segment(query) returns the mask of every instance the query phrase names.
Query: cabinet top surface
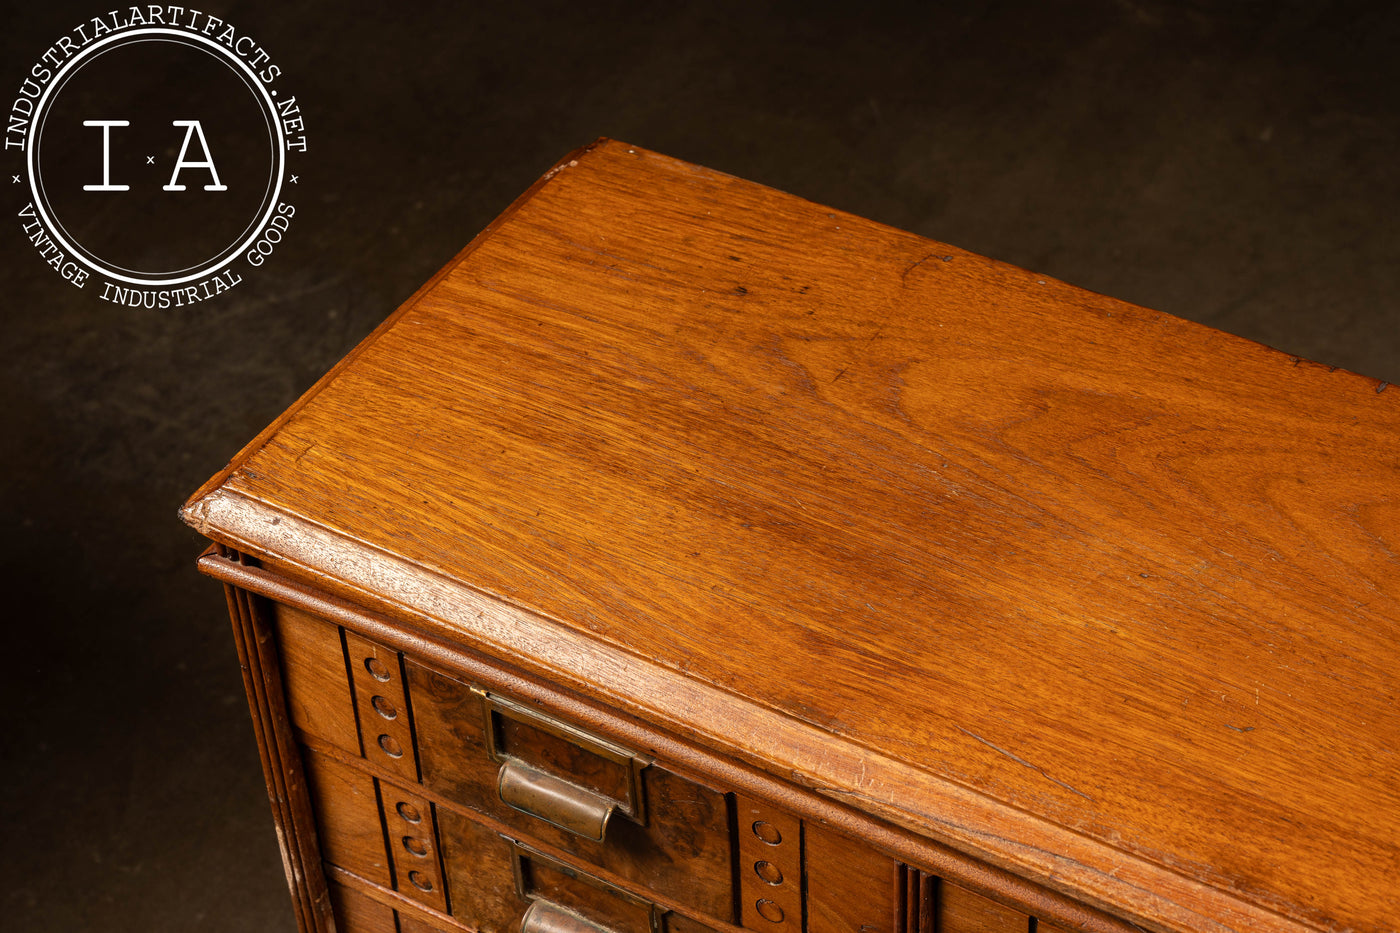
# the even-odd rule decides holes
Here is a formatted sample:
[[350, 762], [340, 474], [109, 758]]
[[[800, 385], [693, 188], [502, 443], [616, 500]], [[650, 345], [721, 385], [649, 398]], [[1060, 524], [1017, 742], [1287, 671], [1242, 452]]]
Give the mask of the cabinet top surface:
[[[541, 666], [595, 685], [634, 664], [637, 694], [619, 699], [697, 737], [780, 761], [802, 781], [998, 862], [1077, 886], [1150, 925], [1395, 930], [1400, 908], [1400, 390], [621, 143], [603, 141], [551, 172], [190, 502], [185, 517], [206, 533], [350, 590], [377, 594], [474, 638], [506, 642]], [[482, 612], [455, 612], [451, 594], [468, 589], [522, 610], [535, 629], [488, 630]], [[563, 633], [585, 647], [574, 657], [548, 654]]]

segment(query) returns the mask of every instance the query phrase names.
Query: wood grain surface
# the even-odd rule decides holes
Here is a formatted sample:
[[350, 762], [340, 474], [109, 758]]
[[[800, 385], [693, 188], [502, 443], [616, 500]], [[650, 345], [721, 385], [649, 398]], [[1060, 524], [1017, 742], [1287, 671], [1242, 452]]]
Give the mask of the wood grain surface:
[[368, 898], [352, 887], [339, 883], [331, 883], [330, 894], [336, 920], [336, 929], [342, 933], [400, 933], [393, 909]]
[[939, 884], [937, 896], [938, 918], [935, 928], [942, 933], [1034, 933], [1028, 916], [952, 884]]
[[[478, 592], [532, 620], [536, 632], [505, 632], [468, 600], [416, 606], [445, 628], [747, 760], [802, 765], [787, 775], [1155, 928], [1394, 930], [1400, 911], [1400, 811], [1397, 620], [1400, 616], [1400, 390], [623, 144], [606, 141], [564, 163], [190, 502], [185, 518], [213, 538], [263, 554], [338, 593], [372, 594], [411, 610], [403, 594]], [[784, 751], [757, 725], [788, 720], [810, 745]], [[566, 655], [532, 653], [529, 644], [581, 646]], [[691, 686], [656, 696], [658, 680]]]
[[905, 929], [893, 922], [896, 891], [891, 879], [898, 876], [898, 866], [890, 857], [831, 832], [815, 823], [806, 823], [803, 828], [803, 856], [806, 894], [806, 933], [871, 933], [888, 929], [897, 933], [923, 933], [917, 929]]
[[280, 604], [270, 603], [289, 715], [295, 727], [352, 754], [361, 754], [362, 750], [345, 661], [345, 652], [340, 631], [337, 627], [304, 612]]
[[381, 823], [381, 804], [374, 778], [333, 758], [303, 752], [310, 792], [315, 809], [318, 841], [325, 861], [348, 869], [376, 884], [394, 888], [392, 864], [387, 854], [385, 833]]

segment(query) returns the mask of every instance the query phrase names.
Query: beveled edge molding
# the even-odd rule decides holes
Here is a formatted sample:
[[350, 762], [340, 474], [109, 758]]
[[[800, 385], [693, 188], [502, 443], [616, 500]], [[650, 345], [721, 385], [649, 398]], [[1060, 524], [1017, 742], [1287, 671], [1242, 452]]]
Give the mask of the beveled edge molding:
[[[661, 755], [863, 837], [905, 861], [1084, 933], [1122, 933], [1143, 928], [1164, 933], [1304, 933], [1315, 928], [896, 760], [585, 635], [542, 615], [484, 595], [461, 582], [242, 493], [221, 487], [184, 506], [180, 517], [206, 537], [267, 557], [300, 579], [295, 580], [213, 558], [201, 559], [201, 569], [213, 577], [348, 623], [371, 636], [476, 675], [481, 663], [451, 644], [464, 637], [486, 654], [677, 735], [682, 742], [634, 723], [628, 725]], [[590, 725], [594, 710], [540, 684], [523, 681], [508, 688], [532, 698], [540, 696]], [[911, 786], [933, 807], [923, 810], [902, 802]], [[763, 760], [741, 749], [760, 746], [783, 755]], [[418, 631], [400, 632], [388, 619], [410, 622]], [[863, 815], [861, 809], [893, 823], [895, 828]], [[551, 666], [546, 659], [565, 659], [568, 666]], [[618, 732], [616, 718], [602, 728]], [[384, 613], [382, 621], [360, 607]], [[860, 811], [841, 804], [857, 801]]]

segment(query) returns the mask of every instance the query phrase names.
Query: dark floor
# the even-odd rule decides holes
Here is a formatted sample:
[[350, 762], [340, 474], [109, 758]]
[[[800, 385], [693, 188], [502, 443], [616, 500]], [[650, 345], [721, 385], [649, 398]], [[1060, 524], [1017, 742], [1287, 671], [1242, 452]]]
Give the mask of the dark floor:
[[[1400, 7], [1390, 3], [1188, 2], [964, 2], [854, 12], [856, 5], [715, 3], [293, 4], [230, 2], [219, 12], [273, 52], [306, 112], [310, 142], [294, 235], [262, 274], [216, 302], [168, 312], [124, 310], [62, 285], [11, 223], [1, 234], [3, 542], [8, 642], [0, 916], [5, 930], [200, 931], [289, 930], [294, 926], [220, 590], [192, 567], [201, 543], [175, 519], [178, 504], [563, 153], [602, 134], [624, 139], [1383, 380], [1400, 381]], [[107, 7], [27, 4], [6, 16], [0, 86], [17, 88], [31, 60], [77, 21]]]

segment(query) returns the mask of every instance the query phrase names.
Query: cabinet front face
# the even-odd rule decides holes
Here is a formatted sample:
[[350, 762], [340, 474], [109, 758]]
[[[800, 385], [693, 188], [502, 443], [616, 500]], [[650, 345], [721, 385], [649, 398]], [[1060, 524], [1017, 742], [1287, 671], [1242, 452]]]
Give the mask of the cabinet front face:
[[287, 714], [299, 753], [337, 929], [351, 933], [472, 929], [493, 933], [702, 933], [736, 928], [777, 933], [1034, 933], [1031, 916], [906, 865], [870, 846], [766, 801], [731, 790], [583, 726], [552, 710], [491, 689], [394, 650], [365, 635], [285, 604], [264, 603], [280, 664]]
[[566, 914], [620, 933], [736, 922], [730, 798], [721, 791], [536, 706], [482, 688], [388, 649], [373, 640], [283, 604], [272, 605], [290, 716], [300, 742], [323, 857], [333, 878], [374, 898], [388, 892], [434, 914], [482, 930], [558, 927]]

